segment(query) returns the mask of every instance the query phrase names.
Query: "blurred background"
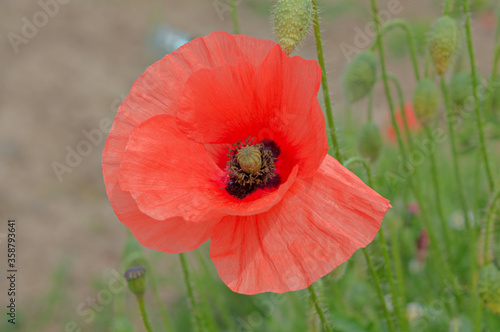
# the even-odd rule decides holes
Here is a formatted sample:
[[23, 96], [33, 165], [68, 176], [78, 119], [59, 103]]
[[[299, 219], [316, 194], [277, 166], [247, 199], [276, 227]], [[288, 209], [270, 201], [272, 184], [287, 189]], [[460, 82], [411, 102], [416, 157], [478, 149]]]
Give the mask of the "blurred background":
[[[23, 331], [63, 331], [67, 323], [73, 321], [84, 331], [109, 331], [114, 304], [105, 305], [91, 320], [86, 309], [91, 308], [101, 290], [121, 272], [122, 253], [127, 237], [127, 230], [114, 215], [105, 193], [101, 172], [101, 155], [108, 129], [121, 100], [125, 97], [134, 81], [149, 65], [187, 40], [218, 30], [232, 31], [231, 17], [225, 0], [142, 0], [60, 0], [22, 1], [4, 0], [1, 5], [0, 18], [0, 208], [1, 269], [6, 271], [5, 244], [8, 218], [17, 219], [18, 313], [16, 329]], [[322, 11], [322, 26], [331, 94], [342, 132], [345, 106], [341, 88], [341, 72], [349, 60], [341, 46], [363, 44], [366, 24], [370, 19], [368, 1], [352, 1], [319, 1]], [[157, 271], [161, 297], [169, 310], [172, 320], [186, 321], [187, 303], [178, 256], [145, 251]], [[441, 6], [434, 1], [418, 1], [400, 0], [398, 13], [390, 18], [407, 18], [414, 28], [421, 59], [428, 29], [441, 12]], [[270, 10], [272, 0], [240, 0], [238, 6], [242, 33], [261, 38], [274, 39]], [[492, 61], [495, 16], [487, 7], [473, 19], [473, 33], [480, 71], [487, 72]], [[393, 33], [385, 40], [389, 55], [389, 70], [399, 77], [406, 92], [409, 96], [415, 86], [403, 34]], [[383, 130], [390, 125], [381, 87], [377, 85], [375, 96], [376, 121]], [[313, 35], [309, 35], [295, 54], [310, 59], [316, 58]], [[253, 300], [249, 298], [247, 307], [232, 313], [236, 322], [253, 310]], [[138, 312], [133, 305], [129, 317], [138, 331], [143, 329]], [[7, 280], [0, 278], [1, 307], [6, 304]], [[13, 328], [2, 315], [0, 330], [7, 331]], [[233, 296], [215, 276], [214, 281], [225, 295]], [[212, 262], [206, 260], [209, 274], [216, 275]], [[388, 8], [388, 1], [379, 1], [379, 9]], [[197, 250], [206, 257], [208, 245]], [[366, 108], [363, 102], [356, 105], [364, 113]], [[76, 149], [84, 150], [84, 155], [75, 156]], [[371, 43], [371, 39], [358, 49], [366, 49]], [[341, 134], [342, 140], [349, 140], [348, 133]], [[189, 254], [195, 265], [198, 256]]]

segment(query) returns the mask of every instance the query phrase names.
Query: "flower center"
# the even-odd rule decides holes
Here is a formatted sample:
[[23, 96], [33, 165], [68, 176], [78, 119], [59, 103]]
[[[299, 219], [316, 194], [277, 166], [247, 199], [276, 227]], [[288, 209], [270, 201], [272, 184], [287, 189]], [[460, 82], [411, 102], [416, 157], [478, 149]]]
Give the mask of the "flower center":
[[230, 179], [226, 186], [226, 191], [233, 196], [239, 199], [243, 199], [257, 190], [266, 188], [271, 189], [277, 187], [281, 181], [280, 175], [276, 173], [275, 163], [280, 153], [280, 149], [274, 141], [266, 139], [258, 144], [250, 140], [246, 139], [245, 143], [238, 142], [235, 149], [229, 149], [227, 165]]

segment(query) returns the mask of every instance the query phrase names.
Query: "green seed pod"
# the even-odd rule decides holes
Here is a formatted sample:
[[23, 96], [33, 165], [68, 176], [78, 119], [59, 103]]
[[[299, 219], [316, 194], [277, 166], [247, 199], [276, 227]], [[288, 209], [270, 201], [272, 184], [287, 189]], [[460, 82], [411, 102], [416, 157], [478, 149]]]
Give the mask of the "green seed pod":
[[378, 157], [380, 153], [382, 146], [382, 138], [377, 125], [372, 122], [367, 122], [361, 129], [358, 139], [358, 149], [361, 156], [371, 161], [375, 161]]
[[141, 296], [145, 293], [146, 289], [146, 275], [145, 277], [146, 272], [145, 268], [140, 266], [130, 268], [124, 272], [124, 277], [127, 282], [129, 289], [137, 296]]
[[[467, 72], [458, 72], [453, 75], [450, 81], [449, 87], [450, 93], [450, 100], [453, 107], [458, 109], [462, 109], [469, 105], [473, 105], [473, 85], [472, 74]], [[479, 77], [477, 78], [478, 86], [480, 87], [481, 78]]]
[[345, 96], [348, 102], [352, 103], [364, 97], [370, 93], [376, 81], [377, 75], [377, 59], [373, 52], [369, 51], [363, 51], [358, 54], [345, 68], [343, 76], [343, 88]]
[[274, 30], [278, 42], [286, 53], [290, 55], [301, 41], [302, 41], [308, 32], [313, 18], [313, 8], [311, 0], [278, 0], [274, 9]]
[[443, 75], [449, 66], [457, 50], [458, 37], [457, 28], [454, 20], [448, 16], [443, 16], [436, 21], [430, 33], [429, 48], [434, 67], [439, 75]]
[[257, 174], [261, 170], [262, 162], [261, 153], [259, 148], [255, 146], [247, 146], [240, 149], [236, 154], [236, 158], [240, 166], [243, 171], [249, 174]]
[[439, 103], [439, 93], [437, 88], [432, 80], [426, 79], [422, 79], [418, 84], [413, 97], [414, 111], [419, 122], [425, 125], [432, 119], [433, 119], [437, 111]]
[[478, 282], [478, 292], [486, 307], [495, 313], [500, 314], [500, 271], [492, 264], [481, 267]]

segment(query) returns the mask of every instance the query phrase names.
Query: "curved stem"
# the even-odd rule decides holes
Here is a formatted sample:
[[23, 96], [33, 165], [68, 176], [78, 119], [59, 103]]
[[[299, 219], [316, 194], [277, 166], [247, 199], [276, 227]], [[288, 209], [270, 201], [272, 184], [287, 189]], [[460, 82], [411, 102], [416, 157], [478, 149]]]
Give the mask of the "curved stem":
[[240, 34], [240, 29], [238, 15], [238, 11], [237, 7], [236, 0], [231, 0], [231, 5], [230, 3], [231, 8], [231, 12], [233, 24], [234, 33], [236, 34]]
[[475, 58], [471, 32], [470, 11], [469, 0], [464, 0], [464, 8], [467, 46], [469, 55], [471, 69], [473, 89], [474, 100], [475, 106], [475, 111], [477, 119], [477, 124], [479, 133], [480, 143], [484, 161], [486, 173], [488, 178], [489, 185], [491, 192], [495, 191], [495, 184], [493, 174], [490, 167], [489, 158], [485, 138], [483, 126], [483, 120], [482, 115], [480, 109], [480, 104], [478, 90], [477, 71], [475, 63]]
[[471, 225], [468, 216], [468, 210], [466, 200], [464, 194], [464, 189], [459, 165], [455, 134], [453, 126], [453, 117], [446, 85], [443, 76], [441, 76], [441, 90], [445, 104], [446, 114], [452, 155], [452, 161], [454, 169], [455, 181], [456, 181], [459, 199], [463, 211], [466, 227], [469, 232]]
[[312, 0], [314, 15], [314, 19], [313, 23], [314, 29], [318, 59], [319, 64], [322, 70], [322, 86], [327, 118], [328, 128], [331, 138], [333, 146], [335, 157], [342, 164], [342, 156], [340, 150], [336, 133], [335, 125], [332, 108], [328, 86], [327, 75], [323, 51], [319, 21], [319, 15], [317, 5], [317, 0]]
[[146, 331], [151, 332], [152, 332], [152, 330], [147, 313], [144, 302], [144, 299], [142, 295], [137, 295], [139, 296], [136, 296], [139, 307], [144, 324]]
[[184, 253], [180, 253], [179, 255], [184, 276], [184, 278], [188, 294], [188, 295], [193, 312], [193, 314], [196, 326], [198, 331], [202, 331], [202, 324], [200, 318], [199, 313], [196, 302], [194, 296], [193, 289], [191, 283], [189, 270], [187, 261]]
[[332, 332], [332, 330], [329, 323], [319, 302], [318, 298], [314, 289], [313, 285], [309, 285], [308, 288], [311, 298], [320, 319], [326, 332]]
[[496, 207], [497, 202], [500, 200], [500, 191], [497, 191], [494, 195], [492, 199], [489, 204], [486, 220], [485, 238], [484, 245], [484, 264], [486, 265], [490, 263], [490, 258], [488, 253], [490, 244], [490, 235], [492, 227], [493, 217], [495, 215]]
[[399, 19], [393, 19], [383, 27], [380, 32], [380, 39], [389, 31], [393, 28], [398, 27], [404, 30], [406, 34], [407, 38], [409, 51], [416, 80], [418, 81], [420, 80], [420, 76], [418, 63], [416, 50], [415, 43], [415, 39], [412, 31], [409, 25], [405, 20]]

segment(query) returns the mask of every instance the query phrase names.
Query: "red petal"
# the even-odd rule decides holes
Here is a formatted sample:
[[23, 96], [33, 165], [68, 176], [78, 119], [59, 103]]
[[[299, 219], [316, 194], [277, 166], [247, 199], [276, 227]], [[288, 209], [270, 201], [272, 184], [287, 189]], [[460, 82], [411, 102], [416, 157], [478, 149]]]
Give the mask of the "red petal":
[[235, 66], [228, 65], [212, 70], [201, 70], [193, 74], [187, 83], [180, 99], [180, 109], [178, 114], [179, 126], [191, 138], [202, 143], [225, 143], [229, 144], [241, 141], [250, 136], [258, 139], [271, 138], [281, 147], [282, 152], [281, 159], [290, 161], [291, 165], [299, 164], [299, 171], [302, 176], [308, 176], [318, 168], [328, 149], [324, 119], [316, 97], [321, 79], [321, 70], [315, 61], [303, 59], [299, 57], [288, 57], [277, 44], [259, 67], [242, 60]]
[[235, 65], [240, 58], [255, 65], [260, 64], [271, 48], [276, 44], [272, 41], [240, 35], [234, 36], [222, 31], [216, 31], [206, 36], [195, 39], [153, 64], [137, 79], [125, 101], [121, 104], [106, 143], [102, 158], [104, 178], [108, 195], [111, 195], [118, 180], [118, 171], [121, 161], [121, 155], [125, 149], [129, 137], [133, 130], [141, 123], [154, 116], [162, 114], [176, 114], [178, 110], [178, 97], [186, 81], [195, 71], [205, 68], [215, 68], [228, 63]]
[[379, 229], [383, 218], [390, 205], [388, 201], [366, 186], [362, 181], [331, 157], [327, 156], [315, 176], [308, 179], [298, 179], [286, 194], [280, 203], [266, 213], [245, 217], [225, 217], [214, 227], [211, 243], [211, 257], [223, 281], [234, 291], [246, 294], [253, 294], [270, 291], [278, 293], [302, 289], [314, 282], [348, 259], [357, 249], [364, 247], [372, 241]]
[[142, 212], [157, 220], [163, 220], [179, 216], [186, 220], [194, 221], [213, 220], [229, 214], [240, 215], [249, 215], [266, 211], [278, 202], [294, 181], [296, 175], [297, 167], [288, 178], [277, 190], [271, 192], [261, 191], [260, 197], [252, 197], [248, 199], [239, 200], [229, 195], [225, 189], [226, 175], [215, 163], [205, 149], [204, 145], [190, 140], [178, 128], [174, 116], [164, 115], [155, 117], [143, 123], [134, 130], [130, 138], [123, 156], [119, 173], [121, 189], [130, 192]]
[[109, 196], [111, 204], [116, 215], [130, 230], [136, 239], [144, 246], [148, 248], [172, 254], [194, 250], [209, 239], [214, 225], [219, 221], [217, 220], [212, 220], [196, 223], [184, 221], [181, 217], [177, 217], [165, 220], [156, 220], [139, 211], [135, 202], [129, 192], [121, 191], [119, 186], [115, 186], [112, 195]]

